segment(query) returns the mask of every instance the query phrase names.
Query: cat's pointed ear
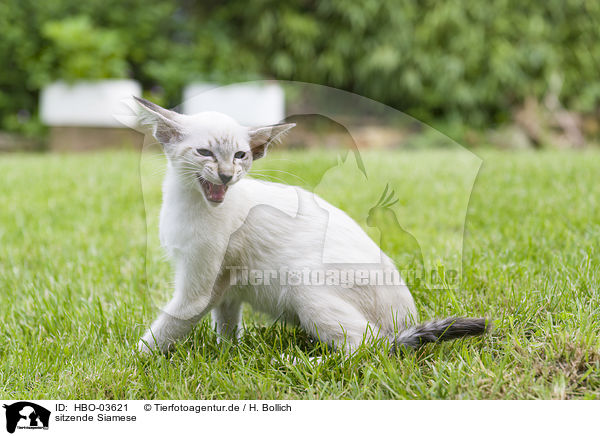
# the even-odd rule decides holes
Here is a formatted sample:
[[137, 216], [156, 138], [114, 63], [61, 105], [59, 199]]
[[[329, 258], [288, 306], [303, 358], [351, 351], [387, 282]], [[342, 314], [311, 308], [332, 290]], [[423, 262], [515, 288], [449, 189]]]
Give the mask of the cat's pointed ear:
[[284, 134], [297, 124], [294, 123], [286, 123], [282, 124], [279, 124], [268, 126], [254, 128], [250, 128], [248, 132], [250, 140], [250, 147], [252, 152], [253, 160], [256, 160], [265, 156], [268, 146], [274, 141], [280, 141]]
[[177, 113], [163, 108], [145, 99], [133, 96], [141, 108], [138, 112], [138, 120], [141, 125], [150, 127], [152, 130], [152, 135], [161, 143], [166, 146], [174, 143], [182, 138], [183, 134], [183, 128], [181, 124], [176, 121]]

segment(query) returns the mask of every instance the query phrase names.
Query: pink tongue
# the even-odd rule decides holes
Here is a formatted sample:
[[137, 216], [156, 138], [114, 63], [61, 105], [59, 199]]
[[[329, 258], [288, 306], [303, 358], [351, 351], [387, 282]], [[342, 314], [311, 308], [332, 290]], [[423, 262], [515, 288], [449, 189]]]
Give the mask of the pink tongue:
[[208, 196], [211, 201], [223, 201], [225, 195], [226, 189], [225, 185], [217, 185], [210, 183], [212, 184], [209, 184]]

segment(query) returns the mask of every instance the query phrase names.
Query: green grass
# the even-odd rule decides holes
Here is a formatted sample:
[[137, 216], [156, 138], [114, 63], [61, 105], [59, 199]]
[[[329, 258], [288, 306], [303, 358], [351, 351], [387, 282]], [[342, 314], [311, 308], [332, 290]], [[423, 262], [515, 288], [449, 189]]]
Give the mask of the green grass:
[[[246, 309], [244, 316], [248, 331], [238, 344], [217, 344], [208, 319], [169, 355], [138, 356], [132, 351], [141, 333], [170, 294], [170, 270], [156, 242], [156, 211], [160, 201], [160, 158], [145, 158], [141, 178], [139, 154], [122, 152], [73, 155], [6, 155], [0, 157], [0, 331], [0, 398], [57, 398], [304, 399], [399, 399], [600, 398], [600, 184], [598, 180], [600, 152], [482, 153], [483, 165], [469, 198], [474, 159], [445, 151], [364, 153], [370, 182], [333, 170], [318, 184], [325, 169], [335, 162], [336, 152], [274, 152], [258, 166], [281, 170], [276, 176], [290, 183], [317, 186], [317, 192], [355, 217], [361, 224], [385, 183], [390, 182], [400, 199], [396, 212], [401, 222], [418, 238], [429, 261], [462, 268], [462, 281], [456, 289], [414, 292], [421, 319], [455, 315], [486, 315], [494, 319], [494, 332], [486, 337], [427, 346], [402, 358], [388, 357], [384, 346], [364, 347], [351, 356], [328, 351], [298, 330], [276, 324]], [[295, 364], [280, 359], [282, 353], [299, 358]], [[464, 215], [467, 205], [464, 246], [461, 253]], [[319, 364], [308, 359], [317, 354], [326, 356]], [[376, 229], [368, 228], [370, 235], [377, 239]], [[146, 211], [149, 231], [146, 238]]]

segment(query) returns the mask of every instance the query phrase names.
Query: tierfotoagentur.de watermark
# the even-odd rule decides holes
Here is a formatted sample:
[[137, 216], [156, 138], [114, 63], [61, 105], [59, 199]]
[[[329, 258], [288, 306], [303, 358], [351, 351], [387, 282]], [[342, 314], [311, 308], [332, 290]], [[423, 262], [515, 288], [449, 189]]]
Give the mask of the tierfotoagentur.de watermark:
[[269, 286], [273, 285], [290, 286], [338, 286], [344, 288], [351, 288], [356, 285], [363, 286], [396, 286], [422, 284], [429, 286], [435, 285], [438, 287], [446, 285], [453, 285], [459, 276], [459, 271], [439, 269], [434, 269], [430, 271], [404, 270], [398, 270], [392, 267], [384, 268], [379, 267], [367, 268], [337, 268], [315, 269], [306, 267], [301, 269], [291, 269], [285, 266], [278, 269], [253, 269], [243, 266], [229, 266], [225, 268], [230, 272], [230, 284], [238, 286]]

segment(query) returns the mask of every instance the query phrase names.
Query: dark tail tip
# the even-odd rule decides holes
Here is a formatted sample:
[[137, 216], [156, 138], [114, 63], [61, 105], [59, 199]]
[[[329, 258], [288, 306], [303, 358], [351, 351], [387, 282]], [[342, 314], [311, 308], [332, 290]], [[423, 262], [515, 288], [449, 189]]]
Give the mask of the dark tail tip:
[[488, 320], [485, 318], [450, 318], [442, 321], [442, 326], [444, 329], [439, 336], [437, 340], [450, 340], [467, 336], [476, 336], [484, 334], [488, 331]]
[[410, 327], [400, 333], [395, 339], [391, 352], [395, 354], [400, 350], [404, 348], [417, 348], [427, 343], [456, 339], [469, 336], [477, 336], [482, 335], [490, 330], [490, 322], [485, 318], [446, 318], [448, 319], [429, 321], [419, 325]]

